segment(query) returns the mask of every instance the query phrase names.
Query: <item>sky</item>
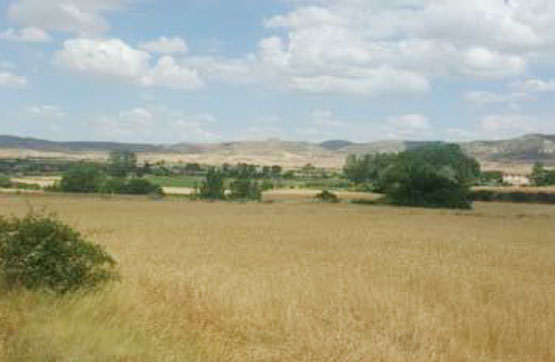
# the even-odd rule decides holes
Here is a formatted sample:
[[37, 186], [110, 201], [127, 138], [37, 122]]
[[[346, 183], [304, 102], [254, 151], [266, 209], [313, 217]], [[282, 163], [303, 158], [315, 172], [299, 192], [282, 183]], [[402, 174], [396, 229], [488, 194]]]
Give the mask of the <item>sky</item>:
[[0, 0], [0, 134], [63, 140], [84, 140], [165, 143], [276, 139], [314, 141], [345, 139], [361, 142], [390, 139], [466, 141], [473, 139], [501, 139], [531, 133], [555, 133], [555, 0], [112, 0]]

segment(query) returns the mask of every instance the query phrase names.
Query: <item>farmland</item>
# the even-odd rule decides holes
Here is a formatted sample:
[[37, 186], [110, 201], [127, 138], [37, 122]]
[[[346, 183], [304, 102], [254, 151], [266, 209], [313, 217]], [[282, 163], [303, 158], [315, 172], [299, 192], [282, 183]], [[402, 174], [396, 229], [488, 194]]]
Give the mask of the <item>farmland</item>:
[[105, 246], [118, 260], [123, 280], [99, 293], [62, 297], [23, 292], [5, 293], [0, 296], [0, 361], [427, 361], [554, 361], [555, 357], [555, 212], [554, 206], [478, 203], [473, 211], [453, 211], [311, 203], [300, 197], [296, 203], [279, 202], [284, 195], [274, 194], [275, 203], [204, 203], [173, 200], [155, 201], [132, 197], [97, 198], [47, 194], [43, 195], [0, 195], [0, 214], [22, 214], [31, 206], [53, 211], [92, 240]]

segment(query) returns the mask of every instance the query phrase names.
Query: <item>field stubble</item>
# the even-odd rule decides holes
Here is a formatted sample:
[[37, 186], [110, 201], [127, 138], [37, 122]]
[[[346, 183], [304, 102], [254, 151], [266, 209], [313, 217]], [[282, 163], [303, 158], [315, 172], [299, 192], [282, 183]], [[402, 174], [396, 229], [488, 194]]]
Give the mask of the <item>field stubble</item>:
[[119, 259], [123, 282], [97, 294], [62, 298], [26, 293], [13, 293], [0, 296], [0, 360], [11, 361], [379, 361], [530, 362], [555, 361], [555, 208], [548, 206], [501, 204], [478, 204], [474, 211], [465, 212], [319, 204], [234, 204], [167, 201], [155, 202], [137, 199], [43, 198], [0, 195], [0, 211], [4, 213], [25, 213], [28, 204], [45, 205], [85, 233], [89, 238], [104, 245]]

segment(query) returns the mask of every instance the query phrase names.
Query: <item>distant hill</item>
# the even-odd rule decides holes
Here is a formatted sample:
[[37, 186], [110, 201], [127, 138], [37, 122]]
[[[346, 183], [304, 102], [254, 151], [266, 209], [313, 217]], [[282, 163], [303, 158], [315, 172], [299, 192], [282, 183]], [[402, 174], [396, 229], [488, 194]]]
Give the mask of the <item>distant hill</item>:
[[127, 149], [136, 152], [169, 152], [165, 146], [159, 146], [147, 144], [122, 143], [112, 142], [57, 142], [39, 139], [0, 135], [0, 149], [24, 149], [40, 151], [59, 152], [92, 152], [96, 151], [101, 152], [111, 151], [121, 149]]
[[[435, 142], [393, 141], [381, 141], [365, 143], [356, 143], [345, 140], [331, 140], [320, 143], [285, 141], [278, 140], [233, 142], [208, 144], [196, 143], [184, 143], [169, 145], [161, 145], [107, 142], [56, 142], [38, 139], [9, 136], [0, 136], [0, 150], [21, 150], [37, 152], [76, 153], [97, 152], [104, 153], [119, 149], [127, 149], [138, 153], [149, 154], [160, 159], [166, 157], [172, 160], [212, 163], [235, 162], [250, 162], [264, 164], [303, 165], [307, 163], [340, 168], [347, 154], [357, 154], [393, 152], [399, 152]], [[555, 165], [555, 135], [532, 134], [512, 139], [491, 141], [477, 141], [461, 143], [461, 147], [469, 154], [484, 162], [488, 162], [528, 164], [539, 161]]]
[[352, 145], [355, 143], [345, 140], [329, 140], [323, 142], [319, 144], [319, 146], [325, 149], [332, 150], [338, 150]]

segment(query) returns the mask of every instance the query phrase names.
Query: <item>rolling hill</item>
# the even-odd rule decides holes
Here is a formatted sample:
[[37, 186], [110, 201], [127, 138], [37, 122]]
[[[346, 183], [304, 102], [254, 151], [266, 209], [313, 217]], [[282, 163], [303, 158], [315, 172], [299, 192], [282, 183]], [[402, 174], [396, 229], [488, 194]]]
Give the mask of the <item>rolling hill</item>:
[[[282, 164], [286, 166], [299, 166], [308, 163], [328, 167], [341, 167], [346, 155], [385, 152], [399, 152], [432, 142], [394, 141], [381, 141], [365, 143], [356, 143], [345, 140], [332, 140], [319, 143], [284, 141], [279, 140], [232, 142], [207, 144], [197, 143], [184, 143], [169, 145], [160, 145], [133, 143], [99, 142], [57, 142], [32, 138], [24, 138], [12, 136], [0, 136], [0, 157], [12, 154], [6, 151], [21, 155], [48, 156], [52, 154], [86, 158], [93, 154], [105, 156], [109, 151], [120, 149], [128, 149], [150, 159], [165, 159], [172, 161], [219, 163], [250, 162], [264, 164]], [[523, 164], [531, 164], [539, 160], [555, 166], [555, 135], [532, 134], [512, 139], [491, 141], [476, 141], [461, 143], [461, 147], [469, 154], [484, 162]]]

